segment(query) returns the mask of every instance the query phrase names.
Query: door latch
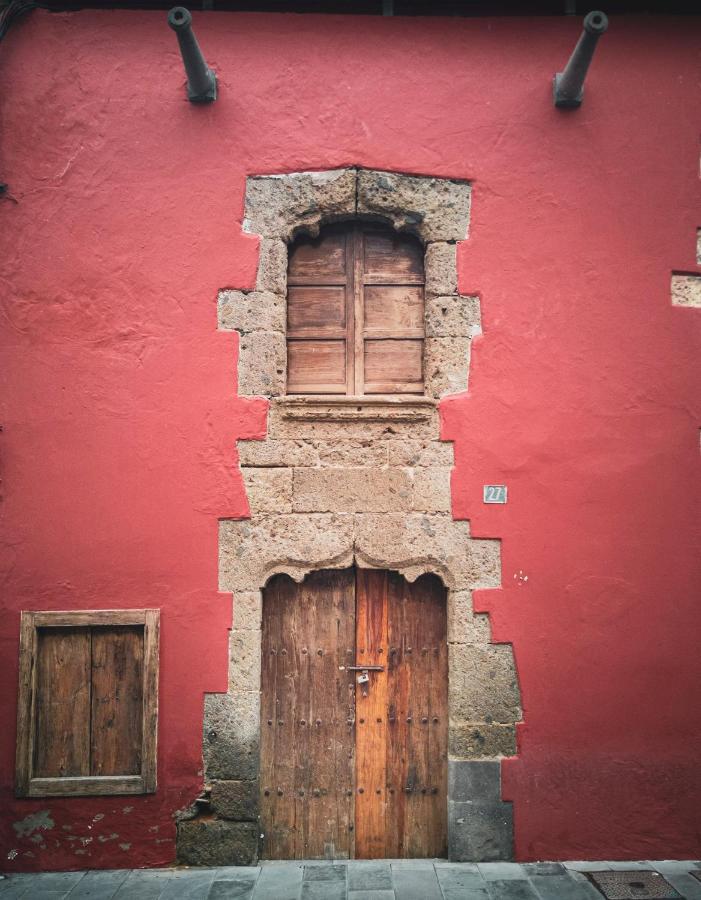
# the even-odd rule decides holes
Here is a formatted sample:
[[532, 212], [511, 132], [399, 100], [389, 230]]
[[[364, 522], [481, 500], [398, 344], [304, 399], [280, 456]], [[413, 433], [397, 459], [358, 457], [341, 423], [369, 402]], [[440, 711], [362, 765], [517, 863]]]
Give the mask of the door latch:
[[369, 675], [367, 671], [363, 671], [357, 678], [357, 684], [364, 684], [369, 682]]

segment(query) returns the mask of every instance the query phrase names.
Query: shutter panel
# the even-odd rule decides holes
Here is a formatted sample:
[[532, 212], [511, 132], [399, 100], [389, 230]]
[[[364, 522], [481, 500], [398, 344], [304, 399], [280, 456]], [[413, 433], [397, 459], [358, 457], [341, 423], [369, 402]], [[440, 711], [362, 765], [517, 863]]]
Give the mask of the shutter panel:
[[368, 394], [389, 393], [423, 393], [424, 286], [422, 249], [416, 239], [388, 232], [365, 229], [362, 242], [363, 336], [362, 359], [363, 392]]
[[90, 775], [90, 667], [91, 649], [90, 630], [86, 628], [63, 628], [59, 629], [39, 629], [37, 637], [36, 710], [36, 723], [34, 773], [36, 777], [72, 777]]
[[92, 630], [92, 706], [91, 729], [91, 775], [128, 775], [141, 773], [142, 724], [143, 718], [143, 675], [144, 641], [143, 628], [126, 627], [96, 628]]
[[348, 276], [349, 242], [347, 231], [332, 228], [315, 239], [306, 237], [299, 240], [290, 253], [288, 272], [287, 341], [288, 353], [287, 393], [326, 394], [348, 394], [352, 370], [347, 361], [350, 344], [348, 333], [352, 325], [352, 317], [348, 315], [350, 287]]
[[305, 237], [297, 240], [290, 253], [288, 275], [287, 343], [288, 349], [288, 393], [353, 395], [391, 393], [423, 394], [424, 284], [422, 247], [415, 238], [395, 233], [375, 225], [332, 226], [316, 238]]

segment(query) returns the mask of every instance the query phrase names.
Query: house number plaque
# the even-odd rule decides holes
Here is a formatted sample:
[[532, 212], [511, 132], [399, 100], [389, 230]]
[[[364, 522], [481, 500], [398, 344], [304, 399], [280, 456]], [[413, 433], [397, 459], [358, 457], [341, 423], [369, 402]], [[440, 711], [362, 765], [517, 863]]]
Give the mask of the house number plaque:
[[507, 485], [483, 485], [483, 502], [486, 504], [506, 504], [507, 500]]

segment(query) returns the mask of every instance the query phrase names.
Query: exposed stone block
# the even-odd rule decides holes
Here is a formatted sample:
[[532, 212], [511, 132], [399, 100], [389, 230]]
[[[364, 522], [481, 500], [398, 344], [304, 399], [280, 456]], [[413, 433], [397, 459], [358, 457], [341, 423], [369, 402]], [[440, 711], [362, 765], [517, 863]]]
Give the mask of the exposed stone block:
[[239, 340], [238, 381], [239, 394], [253, 396], [270, 396], [279, 394], [284, 390], [286, 366], [286, 343], [284, 334], [277, 332], [256, 332], [242, 335]]
[[242, 471], [248, 499], [252, 515], [268, 512], [286, 513], [292, 511], [292, 484], [293, 468], [259, 468], [245, 467]]
[[417, 511], [430, 513], [439, 512], [451, 512], [451, 469], [445, 468], [424, 467], [413, 470], [413, 485], [412, 508]]
[[419, 412], [417, 403], [392, 403], [380, 408], [360, 402], [362, 411], [358, 413], [356, 405], [345, 404], [339, 409], [337, 403], [304, 402], [304, 406], [310, 409], [297, 409], [289, 398], [276, 398], [271, 404], [269, 416], [269, 437], [274, 440], [290, 439], [311, 442], [361, 441], [375, 445], [378, 441], [401, 438], [424, 440], [435, 440], [439, 432], [439, 416], [436, 404], [427, 406], [423, 397]]
[[259, 814], [259, 783], [255, 781], [214, 781], [211, 787], [211, 807], [213, 812], [222, 818], [239, 821], [257, 821]]
[[464, 336], [448, 338], [426, 338], [424, 348], [424, 367], [426, 391], [430, 396], [441, 397], [446, 394], [455, 393], [466, 390], [468, 382], [467, 377], [470, 352], [470, 339]]
[[425, 289], [427, 295], [449, 295], [457, 293], [457, 276], [456, 245], [442, 242], [428, 244], [426, 248], [424, 260], [425, 268]]
[[358, 173], [358, 213], [374, 213], [390, 219], [398, 230], [410, 229], [425, 241], [452, 241], [466, 239], [469, 224], [471, 189], [467, 182], [360, 169]]
[[513, 858], [513, 816], [511, 803], [478, 804], [450, 800], [448, 804], [448, 815], [449, 859], [456, 862], [509, 860]]
[[688, 307], [701, 308], [701, 275], [693, 275], [673, 274], [671, 281], [671, 294], [672, 304], [676, 306], [684, 306]]
[[451, 597], [451, 601], [448, 606], [448, 619], [447, 626], [449, 643], [475, 643], [488, 644], [490, 640], [490, 631], [489, 618], [487, 614], [474, 614], [473, 609], [472, 596], [470, 591], [453, 591]]
[[431, 515], [419, 514], [386, 513], [382, 514], [362, 514], [356, 516], [355, 545], [360, 558], [372, 564], [402, 571], [414, 567], [412, 574], [415, 578], [421, 571], [432, 571], [439, 575], [448, 587], [466, 590], [478, 576], [480, 561], [472, 558], [468, 523], [454, 521], [450, 515], [442, 514]]
[[260, 760], [259, 755], [260, 691], [234, 691], [224, 694], [205, 694], [205, 707], [203, 729], [203, 753], [207, 780], [254, 780], [258, 777]]
[[230, 638], [229, 690], [234, 691], [260, 691], [261, 677], [261, 632], [250, 629], [231, 629]]
[[426, 335], [430, 337], [469, 337], [474, 334], [475, 326], [480, 326], [480, 317], [479, 298], [472, 296], [464, 296], [455, 294], [444, 296], [430, 296], [426, 297], [425, 321]]
[[286, 301], [284, 296], [258, 291], [249, 292], [227, 290], [218, 292], [218, 325], [221, 330], [236, 330], [243, 333], [262, 331], [285, 331], [286, 319]]
[[285, 297], [287, 290], [287, 275], [288, 255], [287, 246], [282, 240], [274, 239], [261, 239], [259, 247], [259, 259], [256, 283], [256, 291], [269, 293]]
[[294, 574], [298, 581], [309, 571], [330, 566], [335, 567], [351, 565], [353, 558], [353, 515], [316, 514], [314, 515], [261, 515], [252, 520], [224, 520], [220, 522], [220, 586], [222, 590], [251, 591], [260, 589], [274, 572], [284, 571]]
[[475, 644], [450, 644], [449, 649], [450, 666], [449, 711], [451, 720], [464, 722], [479, 721], [502, 723], [513, 723], [521, 718], [520, 698], [511, 644], [484, 645]]
[[242, 467], [273, 467], [314, 466], [319, 464], [319, 454], [315, 446], [308, 442], [297, 440], [273, 440], [269, 439], [259, 441], [238, 441], [239, 462]]
[[514, 724], [498, 724], [482, 722], [472, 722], [468, 723], [451, 723], [449, 731], [449, 754], [456, 759], [470, 760], [493, 759], [504, 756], [513, 756], [516, 752], [516, 737]]
[[327, 468], [319, 469], [301, 468], [294, 470], [293, 493], [293, 509], [298, 512], [385, 512], [410, 509], [412, 500], [412, 484], [410, 471], [405, 469], [373, 468]]
[[500, 541], [491, 539], [473, 539], [470, 544], [470, 551], [473, 564], [472, 568], [473, 580], [469, 586], [473, 589], [499, 587], [501, 583], [501, 548]]
[[247, 184], [244, 230], [267, 237], [289, 240], [300, 226], [315, 234], [320, 223], [325, 216], [352, 215], [356, 210], [356, 169], [339, 169], [326, 171], [293, 173], [282, 175], [248, 177]]
[[448, 795], [451, 800], [458, 802], [468, 802], [486, 804], [497, 804], [501, 802], [501, 763], [497, 761], [467, 761], [450, 759], [448, 763]]
[[178, 823], [177, 844], [177, 856], [180, 863], [193, 866], [246, 866], [255, 864], [258, 859], [259, 826], [255, 823], [222, 821], [210, 818], [196, 818]]
[[324, 466], [337, 466], [360, 467], [366, 466], [379, 467], [387, 465], [388, 458], [387, 441], [355, 440], [346, 440], [344, 426], [340, 426], [339, 433], [339, 439], [334, 441], [319, 441], [315, 442], [320, 464]]
[[454, 460], [453, 442], [429, 441], [421, 441], [409, 439], [395, 439], [388, 442], [388, 461], [390, 466], [446, 467], [452, 467]]
[[260, 636], [259, 632], [262, 624], [262, 595], [260, 591], [238, 591], [234, 597], [233, 610], [233, 628], [239, 630], [252, 630], [258, 632], [258, 640], [260, 643]]

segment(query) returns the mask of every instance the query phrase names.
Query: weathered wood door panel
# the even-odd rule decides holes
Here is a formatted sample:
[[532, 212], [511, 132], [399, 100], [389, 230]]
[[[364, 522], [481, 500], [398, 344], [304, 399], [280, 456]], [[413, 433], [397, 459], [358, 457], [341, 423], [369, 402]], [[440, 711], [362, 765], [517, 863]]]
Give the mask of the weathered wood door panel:
[[372, 570], [357, 570], [357, 661], [362, 665], [384, 665], [384, 671], [370, 671], [367, 686], [358, 686], [357, 707], [357, 747], [356, 856], [360, 858], [442, 857], [447, 853], [447, 655], [445, 590], [438, 577], [425, 575], [412, 584], [396, 573]]
[[353, 856], [354, 708], [354, 673], [347, 668], [353, 661], [355, 609], [353, 570], [315, 572], [299, 585], [286, 576], [276, 576], [265, 589], [263, 615], [261, 736], [261, 811], [264, 835], [263, 855], [268, 858], [341, 858]]
[[396, 573], [373, 570], [315, 572], [299, 585], [284, 575], [273, 579], [264, 593], [261, 752], [261, 810], [264, 835], [264, 855], [268, 858], [391, 858], [444, 856], [446, 852], [447, 776], [447, 656], [445, 590], [437, 577], [425, 575], [412, 585]]

